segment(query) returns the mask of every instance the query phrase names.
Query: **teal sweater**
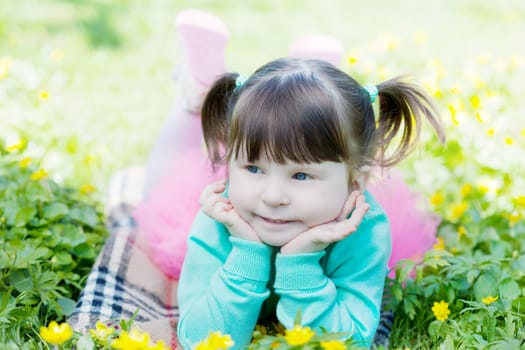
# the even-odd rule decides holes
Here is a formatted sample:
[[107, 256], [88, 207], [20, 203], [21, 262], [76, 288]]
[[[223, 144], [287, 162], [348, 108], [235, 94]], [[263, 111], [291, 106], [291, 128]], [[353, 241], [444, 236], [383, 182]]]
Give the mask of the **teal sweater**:
[[383, 290], [391, 248], [390, 230], [386, 214], [369, 193], [365, 193], [370, 208], [356, 232], [319, 252], [290, 255], [281, 255], [276, 249], [261, 243], [251, 242], [231, 236], [225, 226], [200, 212], [192, 227], [188, 241], [187, 251], [178, 286], [178, 300], [180, 308], [180, 320], [178, 326], [178, 338], [182, 346], [188, 350], [208, 336], [210, 331], [218, 331], [231, 336], [235, 343], [233, 349], [244, 349], [250, 341], [256, 324], [264, 318], [275, 316], [287, 328], [291, 328], [298, 311], [302, 313], [302, 324], [318, 331], [322, 327], [332, 332], [349, 332], [355, 340], [370, 346], [378, 324]]

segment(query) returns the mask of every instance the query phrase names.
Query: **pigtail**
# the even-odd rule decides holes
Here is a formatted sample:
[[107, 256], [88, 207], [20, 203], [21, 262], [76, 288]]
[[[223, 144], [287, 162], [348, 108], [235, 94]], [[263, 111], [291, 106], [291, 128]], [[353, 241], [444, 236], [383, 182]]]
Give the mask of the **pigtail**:
[[[432, 126], [435, 130], [441, 142], [445, 143], [445, 134], [440, 122], [439, 113], [431, 98], [419, 87], [406, 81], [401, 76], [382, 83], [377, 86], [380, 104], [377, 124], [376, 137], [377, 145], [380, 151], [379, 166], [388, 167], [396, 164], [408, 155], [414, 148], [419, 140], [421, 129], [421, 125], [422, 119], [426, 119]], [[387, 156], [386, 152], [393, 140], [401, 131], [400, 142], [396, 149], [392, 153]]]
[[235, 89], [235, 82], [238, 74], [232, 73], [227, 73], [218, 78], [211, 87], [204, 100], [201, 111], [201, 120], [204, 139], [208, 152], [208, 156], [214, 166], [221, 164], [224, 157], [224, 148], [227, 141], [229, 124], [228, 115], [232, 95]]

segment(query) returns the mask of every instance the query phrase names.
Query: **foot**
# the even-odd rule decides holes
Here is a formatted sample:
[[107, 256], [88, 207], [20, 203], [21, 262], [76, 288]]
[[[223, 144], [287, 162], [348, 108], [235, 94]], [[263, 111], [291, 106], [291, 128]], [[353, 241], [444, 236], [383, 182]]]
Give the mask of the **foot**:
[[334, 37], [322, 35], [308, 35], [300, 38], [292, 43], [289, 50], [289, 56], [292, 57], [311, 58], [325, 60], [336, 66], [340, 65], [344, 52], [344, 47], [341, 41]]
[[203, 99], [209, 87], [218, 76], [226, 72], [225, 57], [225, 50], [229, 34], [226, 26], [218, 17], [206, 12], [189, 8], [180, 13], [176, 18], [176, 24], [179, 62], [176, 71], [176, 77], [180, 82], [182, 97], [187, 109], [194, 112], [198, 112]]

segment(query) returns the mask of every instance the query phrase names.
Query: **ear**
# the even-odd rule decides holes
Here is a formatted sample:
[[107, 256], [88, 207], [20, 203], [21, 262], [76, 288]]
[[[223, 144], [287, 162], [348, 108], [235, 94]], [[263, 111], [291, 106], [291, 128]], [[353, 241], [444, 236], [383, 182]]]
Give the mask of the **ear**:
[[350, 190], [353, 191], [357, 190], [358, 191], [362, 191], [364, 188], [363, 182], [358, 179], [356, 179], [351, 183]]
[[366, 189], [366, 185], [369, 179], [370, 175], [370, 169], [372, 169], [368, 166], [363, 166], [358, 170], [356, 175], [354, 179], [351, 184], [352, 191], [353, 190], [358, 190], [362, 192]]

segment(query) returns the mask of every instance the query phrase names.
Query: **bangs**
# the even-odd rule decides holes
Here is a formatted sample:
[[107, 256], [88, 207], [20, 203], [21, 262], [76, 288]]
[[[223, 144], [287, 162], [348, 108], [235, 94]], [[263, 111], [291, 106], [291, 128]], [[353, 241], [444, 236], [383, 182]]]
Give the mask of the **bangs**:
[[273, 77], [256, 85], [244, 92], [237, 102], [233, 111], [226, 155], [227, 159], [236, 158], [241, 154], [246, 156], [249, 162], [253, 162], [263, 157], [283, 165], [287, 160], [299, 163], [317, 163], [325, 161], [343, 162], [349, 160], [349, 149], [347, 139], [344, 134], [349, 135], [342, 114], [338, 108], [338, 98], [326, 88], [323, 82], [310, 73], [298, 72]]

